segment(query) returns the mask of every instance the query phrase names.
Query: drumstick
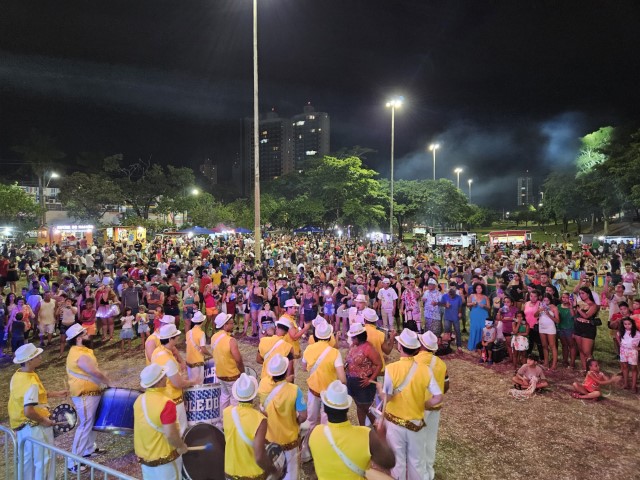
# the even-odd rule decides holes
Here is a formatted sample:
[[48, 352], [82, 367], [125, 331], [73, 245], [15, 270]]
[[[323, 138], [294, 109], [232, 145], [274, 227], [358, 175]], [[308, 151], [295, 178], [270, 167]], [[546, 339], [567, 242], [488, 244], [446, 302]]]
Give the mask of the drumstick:
[[208, 443], [204, 445], [188, 447], [188, 451], [202, 451], [213, 450], [213, 445], [210, 443]]

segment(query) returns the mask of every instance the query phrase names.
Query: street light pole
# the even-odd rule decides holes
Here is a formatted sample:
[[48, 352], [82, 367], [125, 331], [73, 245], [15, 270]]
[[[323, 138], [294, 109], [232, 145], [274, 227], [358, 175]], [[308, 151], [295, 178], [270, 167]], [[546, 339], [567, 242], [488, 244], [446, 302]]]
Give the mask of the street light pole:
[[395, 132], [395, 109], [400, 107], [402, 104], [402, 98], [397, 98], [386, 103], [386, 107], [391, 109], [391, 144], [390, 161], [391, 165], [390, 178], [390, 220], [389, 218], [390, 226], [390, 241], [393, 241], [393, 212], [394, 190], [394, 154]]
[[[59, 178], [61, 176], [55, 172], [46, 171], [38, 175], [38, 180], [39, 200], [41, 211], [41, 215], [40, 222], [41, 226], [46, 224], [46, 211], [45, 192], [48, 187], [51, 180], [55, 178]], [[49, 175], [49, 178], [45, 185], [45, 183], [47, 174]]]
[[261, 223], [260, 210], [261, 206], [260, 199], [260, 170], [259, 147], [259, 124], [258, 69], [258, 59], [257, 4], [257, 0], [253, 0], [253, 100], [254, 104], [253, 113], [253, 125], [254, 129], [253, 133], [254, 141], [254, 248], [255, 262], [256, 266], [261, 265]]
[[468, 187], [469, 195], [468, 193], [469, 201], [470, 203], [471, 201], [471, 186], [473, 181], [472, 179], [468, 179]]
[[457, 189], [460, 190], [460, 173], [464, 170], [461, 168], [456, 168], [453, 172], [457, 174]]
[[436, 178], [436, 150], [441, 147], [440, 146], [439, 144], [433, 144], [429, 145], [429, 150], [433, 152], [433, 179], [435, 182]]

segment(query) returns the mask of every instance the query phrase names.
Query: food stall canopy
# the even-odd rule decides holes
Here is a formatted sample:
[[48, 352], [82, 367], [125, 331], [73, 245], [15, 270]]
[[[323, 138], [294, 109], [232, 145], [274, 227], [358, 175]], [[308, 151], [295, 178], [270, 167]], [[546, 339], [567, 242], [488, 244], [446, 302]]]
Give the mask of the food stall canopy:
[[324, 229], [317, 227], [308, 225], [297, 229], [293, 232], [294, 234], [307, 233], [322, 233]]
[[203, 227], [195, 226], [187, 229], [181, 230], [177, 233], [183, 234], [200, 235], [212, 235], [216, 233], [214, 230], [208, 229]]

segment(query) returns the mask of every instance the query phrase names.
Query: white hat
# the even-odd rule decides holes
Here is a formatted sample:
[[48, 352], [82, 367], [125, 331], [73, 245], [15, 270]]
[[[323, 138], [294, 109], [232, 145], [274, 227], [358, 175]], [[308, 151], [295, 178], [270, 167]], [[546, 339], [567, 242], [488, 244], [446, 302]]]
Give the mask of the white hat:
[[165, 324], [175, 324], [175, 317], [171, 315], [163, 315], [160, 319], [160, 323]]
[[481, 268], [477, 267], [479, 268], [475, 268], [474, 271], [474, 273], [478, 274], [482, 272]]
[[282, 375], [287, 371], [289, 364], [289, 360], [285, 357], [279, 354], [275, 354], [272, 359], [268, 362], [267, 369], [267, 373], [273, 377]]
[[318, 315], [312, 322], [312, 325], [315, 327], [322, 323], [327, 323], [327, 321], [325, 318]]
[[151, 363], [142, 370], [140, 374], [140, 385], [144, 388], [149, 388], [156, 384], [164, 377], [166, 373], [163, 367], [155, 363]]
[[351, 323], [349, 330], [346, 334], [350, 337], [354, 337], [364, 332], [366, 332], [366, 330], [363, 324], [356, 322], [352, 324]]
[[365, 308], [363, 312], [363, 316], [365, 320], [365, 321], [369, 322], [374, 323], [378, 321], [378, 316], [375, 310], [370, 308]]
[[334, 380], [327, 388], [327, 389], [321, 392], [321, 397], [322, 401], [325, 405], [334, 409], [343, 410], [349, 409], [352, 403], [352, 398], [348, 395], [346, 386], [338, 380]]
[[250, 376], [243, 372], [235, 382], [232, 388], [232, 394], [235, 399], [241, 402], [248, 402], [254, 399], [258, 392], [258, 382], [255, 378]]
[[437, 280], [433, 279], [435, 278], [430, 278], [427, 283], [429, 284], [427, 285], [436, 285], [438, 284]]
[[222, 312], [222, 313], [217, 314], [214, 320], [215, 325], [217, 329], [219, 329], [223, 327], [233, 316], [233, 315]]
[[206, 318], [202, 313], [200, 310], [196, 311], [191, 320], [192, 323], [199, 323], [203, 322]]
[[288, 308], [299, 307], [299, 303], [298, 305], [295, 299], [289, 299], [285, 301], [285, 303], [284, 308]]
[[66, 330], [65, 337], [66, 335], [67, 340], [71, 340], [75, 338], [79, 335], [87, 331], [86, 330], [86, 329], [79, 324], [75, 323], [70, 327]]
[[435, 352], [438, 348], [438, 340], [435, 334], [430, 331], [428, 331], [422, 335], [419, 335], [418, 339], [423, 346], [427, 349]]
[[161, 340], [169, 339], [177, 336], [181, 334], [174, 324], [167, 324], [160, 327], [158, 337]]
[[368, 301], [364, 294], [358, 294], [355, 298], [354, 302], [362, 302], [367, 303]]
[[333, 327], [326, 322], [323, 322], [316, 326], [314, 332], [315, 337], [321, 340], [326, 340], [330, 338], [333, 331]]
[[382, 281], [382, 283], [386, 284], [390, 284], [391, 282], [392, 281], [388, 278], [384, 278]]
[[283, 326], [290, 330], [291, 327], [291, 321], [286, 318], [282, 317], [276, 322], [276, 326]]
[[31, 343], [26, 344], [21, 346], [15, 351], [15, 356], [12, 363], [19, 364], [25, 363], [35, 358], [43, 353], [43, 349], [35, 347], [35, 345]]
[[406, 328], [404, 328], [400, 335], [395, 338], [401, 345], [409, 349], [418, 349], [420, 346], [420, 342], [419, 342], [417, 333]]

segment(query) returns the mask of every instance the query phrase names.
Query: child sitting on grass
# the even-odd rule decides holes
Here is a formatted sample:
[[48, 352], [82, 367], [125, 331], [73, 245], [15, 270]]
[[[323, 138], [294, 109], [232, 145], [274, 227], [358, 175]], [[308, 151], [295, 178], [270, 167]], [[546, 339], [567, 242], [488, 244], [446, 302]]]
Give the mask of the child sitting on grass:
[[587, 374], [582, 384], [575, 382], [571, 385], [575, 391], [570, 395], [574, 398], [579, 399], [584, 399], [597, 400], [601, 395], [600, 386], [610, 384], [614, 382], [617, 382], [622, 378], [618, 375], [610, 377], [600, 371], [598, 361], [592, 358], [588, 358], [586, 363], [587, 365]]
[[480, 363], [484, 363], [486, 360], [488, 365], [493, 365], [492, 355], [492, 351], [494, 343], [496, 339], [497, 334], [496, 327], [495, 329], [492, 320], [485, 321], [485, 326], [482, 331], [481, 350], [481, 356]]
[[526, 364], [521, 366], [513, 378], [514, 386], [517, 389], [528, 389], [532, 382], [532, 378], [536, 378], [536, 391], [549, 386], [549, 385], [542, 369], [538, 364], [538, 356], [534, 354], [530, 354], [527, 358]]

